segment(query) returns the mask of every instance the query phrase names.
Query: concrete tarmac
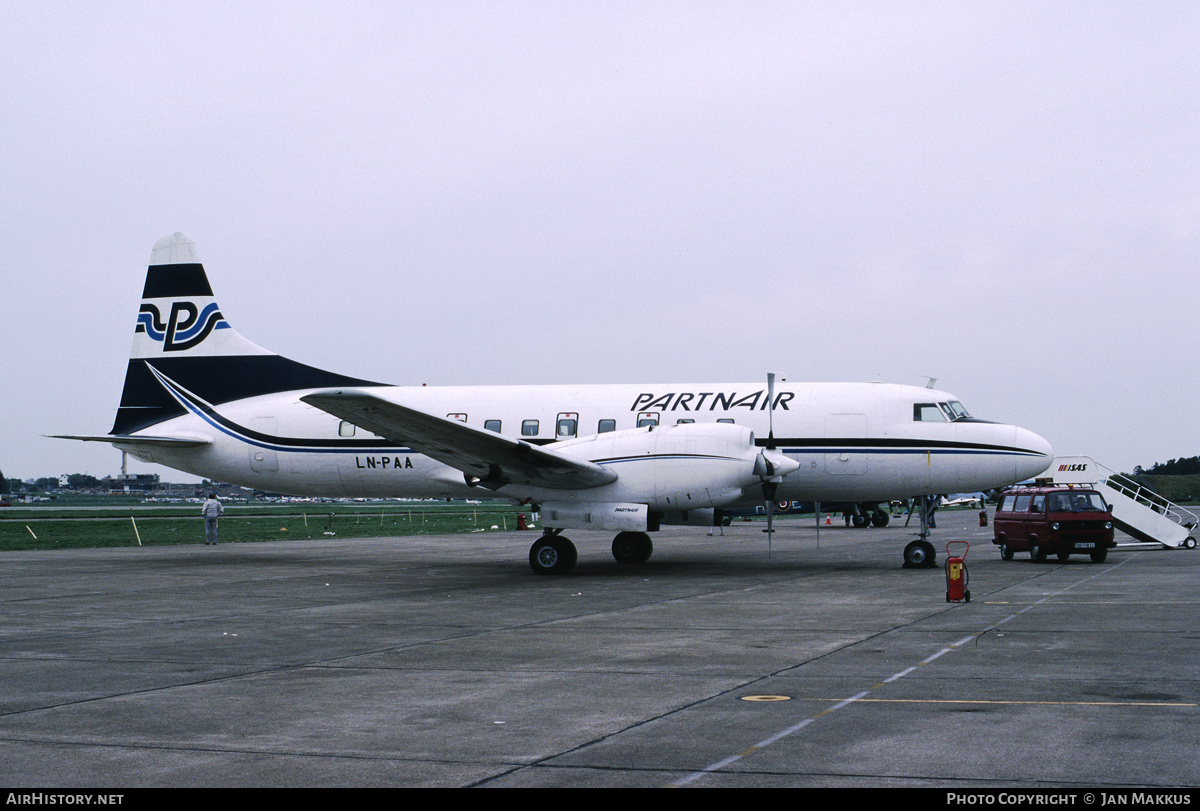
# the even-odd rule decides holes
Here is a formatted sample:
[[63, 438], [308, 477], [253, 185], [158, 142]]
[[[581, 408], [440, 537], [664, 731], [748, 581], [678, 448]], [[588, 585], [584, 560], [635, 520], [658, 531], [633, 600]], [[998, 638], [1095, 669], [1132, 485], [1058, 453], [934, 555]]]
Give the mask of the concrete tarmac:
[[[565, 578], [533, 575], [526, 556], [536, 533], [494, 532], [432, 537], [2, 553], [0, 643], [0, 785], [12, 787], [725, 787], [1154, 788], [1200, 786], [1200, 643], [1197, 551], [1113, 551], [1106, 563], [1001, 561], [974, 512], [940, 512], [932, 540], [939, 552], [937, 569], [903, 570], [900, 552], [915, 528], [854, 529], [783, 520], [769, 552], [760, 524], [736, 524], [721, 539], [692, 528], [669, 528], [655, 536], [655, 555], [646, 565], [620, 565], [610, 556], [610, 533], [572, 532], [581, 559]], [[967, 539], [971, 603], [945, 602], [944, 544]]]

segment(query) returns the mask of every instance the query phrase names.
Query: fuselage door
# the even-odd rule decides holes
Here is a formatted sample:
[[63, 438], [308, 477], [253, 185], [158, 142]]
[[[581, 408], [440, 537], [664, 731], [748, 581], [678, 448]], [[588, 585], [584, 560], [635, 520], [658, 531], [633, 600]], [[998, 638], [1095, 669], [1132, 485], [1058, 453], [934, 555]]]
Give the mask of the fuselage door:
[[578, 435], [579, 416], [578, 413], [565, 412], [558, 414], [556, 422], [556, 440], [564, 440], [574, 438]]

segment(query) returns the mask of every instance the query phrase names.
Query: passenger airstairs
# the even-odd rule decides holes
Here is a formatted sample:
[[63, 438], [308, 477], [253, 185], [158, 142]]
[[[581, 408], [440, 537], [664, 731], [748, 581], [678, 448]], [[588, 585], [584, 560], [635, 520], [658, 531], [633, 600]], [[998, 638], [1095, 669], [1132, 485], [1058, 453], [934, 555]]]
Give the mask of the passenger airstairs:
[[1118, 543], [1118, 548], [1176, 548], [1195, 549], [1199, 533], [1200, 517], [1141, 485], [1129, 477], [1112, 471], [1086, 457], [1056, 457], [1050, 467], [1037, 478], [1057, 484], [1078, 484], [1095, 485], [1110, 505], [1115, 526], [1139, 541], [1134, 543]]

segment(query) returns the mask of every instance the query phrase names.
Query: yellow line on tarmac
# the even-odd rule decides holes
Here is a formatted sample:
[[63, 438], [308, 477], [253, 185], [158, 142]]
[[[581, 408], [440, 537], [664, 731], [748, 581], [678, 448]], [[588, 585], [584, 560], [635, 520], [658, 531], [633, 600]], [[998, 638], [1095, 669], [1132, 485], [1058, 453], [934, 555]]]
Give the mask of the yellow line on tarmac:
[[986, 605], [1033, 605], [1041, 603], [1047, 603], [1057, 605], [1118, 605], [1123, 607], [1140, 605], [1149, 606], [1174, 605], [1193, 605], [1200, 604], [1200, 600], [1171, 600], [1149, 601], [1102, 601], [1054, 599], [1044, 599], [1037, 601], [979, 601]]
[[[1151, 702], [1129, 701], [1062, 701], [1040, 700], [981, 700], [959, 699], [900, 699], [860, 698], [857, 703], [901, 703], [924, 704], [979, 704], [1002, 705], [1052, 705], [1075, 706], [1118, 706], [1141, 707], [1194, 707], [1200, 705], [1193, 702]], [[818, 701], [840, 701], [843, 699], [823, 698], [801, 698], [797, 700]]]

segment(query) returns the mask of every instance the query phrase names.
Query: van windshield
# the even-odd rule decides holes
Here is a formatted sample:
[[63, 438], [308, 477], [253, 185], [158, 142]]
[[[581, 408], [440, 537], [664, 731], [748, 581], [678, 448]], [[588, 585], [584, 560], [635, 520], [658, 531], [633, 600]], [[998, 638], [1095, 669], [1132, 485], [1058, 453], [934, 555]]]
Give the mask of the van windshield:
[[1094, 492], [1072, 492], [1068, 493], [1053, 493], [1048, 496], [1048, 512], [1102, 512], [1107, 511], [1107, 506], [1100, 495]]

